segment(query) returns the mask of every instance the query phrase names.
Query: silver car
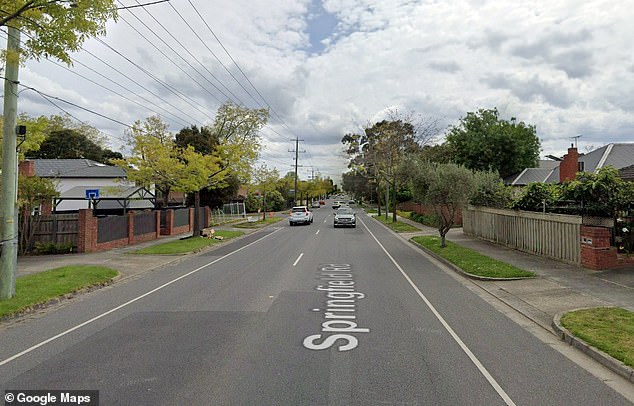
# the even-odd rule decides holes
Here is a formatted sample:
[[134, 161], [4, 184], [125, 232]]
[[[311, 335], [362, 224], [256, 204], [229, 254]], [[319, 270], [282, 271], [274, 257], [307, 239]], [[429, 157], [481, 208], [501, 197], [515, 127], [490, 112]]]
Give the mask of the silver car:
[[353, 210], [349, 207], [340, 207], [335, 213], [334, 221], [333, 226], [336, 228], [340, 226], [356, 227], [356, 215]]

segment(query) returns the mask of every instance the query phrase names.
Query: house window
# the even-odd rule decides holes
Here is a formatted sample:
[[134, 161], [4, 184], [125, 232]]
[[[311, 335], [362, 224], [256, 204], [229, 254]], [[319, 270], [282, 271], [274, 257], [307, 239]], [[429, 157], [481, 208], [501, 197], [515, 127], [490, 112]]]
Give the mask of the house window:
[[584, 172], [585, 168], [584, 166], [584, 162], [578, 162], [578, 172]]

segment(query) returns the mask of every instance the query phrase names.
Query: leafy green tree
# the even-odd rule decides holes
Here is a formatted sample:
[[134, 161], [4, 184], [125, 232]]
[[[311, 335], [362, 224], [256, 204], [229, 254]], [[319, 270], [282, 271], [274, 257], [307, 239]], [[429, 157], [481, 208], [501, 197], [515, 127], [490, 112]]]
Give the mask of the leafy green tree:
[[33, 245], [34, 234], [41, 218], [39, 215], [33, 215], [33, 210], [45, 204], [51, 204], [53, 199], [59, 195], [52, 180], [36, 177], [32, 177], [20, 176], [18, 194], [18, 205], [19, 251], [23, 254], [29, 252]]
[[507, 121], [500, 118], [497, 109], [481, 109], [476, 112], [470, 112], [460, 120], [458, 125], [451, 127], [446, 137], [446, 144], [450, 151], [453, 162], [463, 165], [470, 169], [481, 171], [497, 171], [503, 179], [528, 167], [535, 167], [539, 156], [540, 144], [534, 125], [528, 125], [523, 122], [517, 122], [515, 118]]
[[510, 187], [505, 185], [502, 180], [496, 172], [487, 171], [485, 172], [475, 172], [477, 186], [476, 191], [472, 198], [470, 199], [470, 203], [477, 206], [481, 206], [499, 208], [506, 208], [512, 203], [512, 191]]
[[220, 142], [219, 139], [219, 134], [212, 132], [211, 128], [206, 126], [199, 128], [195, 125], [191, 125], [190, 127], [183, 128], [176, 134], [175, 139], [176, 145], [184, 149], [188, 144], [194, 147], [196, 151], [202, 154], [213, 154]]
[[477, 185], [476, 177], [472, 171], [460, 165], [452, 164], [440, 164], [421, 161], [413, 157], [409, 157], [400, 166], [399, 173], [406, 173], [413, 196], [418, 201], [433, 206], [438, 220], [437, 226], [441, 239], [441, 247], [446, 247], [446, 234], [454, 224], [457, 212], [463, 208], [476, 191]]
[[194, 126], [181, 130], [177, 145], [191, 145], [197, 152], [214, 161], [216, 167], [208, 175], [206, 184], [202, 184], [198, 190], [189, 190], [195, 194], [195, 213], [198, 213], [201, 188], [214, 189], [226, 187], [231, 176], [237, 177], [241, 182], [245, 182], [250, 177], [254, 163], [258, 158], [261, 147], [259, 131], [266, 123], [268, 119], [268, 111], [264, 109], [249, 109], [229, 102], [222, 105], [218, 110], [213, 125], [199, 130]]
[[263, 220], [267, 219], [266, 218], [266, 214], [268, 206], [267, 203], [267, 194], [273, 191], [277, 182], [279, 179], [279, 172], [275, 169], [270, 169], [264, 164], [255, 169], [253, 176], [255, 184], [258, 188], [262, 197], [262, 206]]
[[634, 183], [625, 181], [620, 178], [618, 170], [610, 166], [598, 169], [597, 173], [581, 172], [577, 174], [575, 180], [561, 184], [561, 194], [562, 200], [572, 200], [579, 203], [583, 213], [600, 216], [613, 217], [617, 211], [626, 209], [634, 200]]
[[535, 182], [527, 185], [520, 196], [510, 205], [512, 209], [532, 211], [545, 211], [547, 207], [554, 206], [561, 198], [561, 187], [556, 184], [539, 183]]
[[198, 236], [200, 232], [199, 210], [200, 204], [198, 191], [209, 185], [209, 179], [216, 173], [220, 172], [220, 158], [216, 155], [204, 155], [196, 151], [194, 146], [179, 147], [167, 126], [158, 116], [149, 116], [144, 122], [136, 121], [130, 131], [126, 132], [128, 138], [127, 142], [132, 150], [132, 155], [128, 158], [112, 161], [125, 170], [129, 179], [148, 188], [152, 185], [163, 195], [163, 206], [167, 208], [170, 191], [194, 193], [195, 204], [193, 236]]
[[280, 211], [284, 209], [285, 205], [285, 200], [281, 193], [277, 190], [273, 190], [268, 194], [267, 199], [267, 211]]
[[[388, 119], [367, 126], [362, 133], [350, 133], [343, 136], [342, 140], [349, 158], [348, 167], [356, 173], [366, 176], [369, 181], [378, 186], [382, 184], [393, 192], [402, 189], [404, 185], [402, 177], [396, 175], [396, 169], [400, 164], [406, 154], [420, 153], [423, 145], [429, 144], [438, 133], [437, 120], [423, 119], [412, 114], [402, 115], [396, 110], [388, 112]], [[393, 221], [396, 221], [396, 199], [392, 199], [393, 207]], [[381, 209], [379, 194], [379, 214]], [[386, 207], [386, 215], [390, 209]]]
[[261, 206], [260, 200], [258, 196], [254, 195], [256, 193], [248, 192], [244, 202], [245, 204], [245, 210], [250, 213], [255, 213]]
[[39, 60], [40, 57], [54, 57], [72, 66], [70, 54], [81, 49], [83, 42], [90, 37], [104, 35], [106, 31], [106, 22], [112, 19], [117, 20], [117, 10], [114, 0], [0, 0], [0, 26], [9, 26], [17, 28], [28, 38], [23, 42], [21, 52], [22, 58]]
[[119, 159], [123, 157], [121, 153], [113, 151], [103, 148], [85, 135], [74, 129], [63, 129], [61, 130], [55, 130], [50, 132], [40, 146], [40, 149], [29, 154], [29, 157], [43, 159], [90, 159], [99, 162], [107, 163], [109, 159]]

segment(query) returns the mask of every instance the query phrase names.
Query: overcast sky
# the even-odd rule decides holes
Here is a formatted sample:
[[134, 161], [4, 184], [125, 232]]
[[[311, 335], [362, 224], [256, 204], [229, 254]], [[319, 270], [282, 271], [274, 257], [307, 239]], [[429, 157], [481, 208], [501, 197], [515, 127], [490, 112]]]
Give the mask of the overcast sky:
[[[69, 71], [49, 61], [29, 62], [19, 71], [21, 83], [129, 125], [152, 114], [160, 114], [174, 133], [186, 126], [210, 123], [219, 104], [227, 100], [250, 107], [272, 107], [270, 123], [262, 130], [265, 148], [261, 159], [271, 167], [277, 167], [282, 175], [291, 170], [295, 146], [291, 139], [299, 138], [300, 177], [305, 180], [314, 172], [338, 180], [347, 167], [341, 141], [343, 135], [382, 118], [387, 109], [418, 113], [423, 117], [440, 120], [443, 131], [470, 111], [497, 107], [503, 118], [534, 124], [542, 144], [542, 155], [563, 155], [577, 134], [581, 153], [611, 142], [634, 142], [634, 1], [533, 0], [529, 1], [447, 0], [172, 0], [166, 3], [120, 11], [119, 22], [109, 24], [104, 44], [92, 39], [85, 44], [85, 51], [73, 55], [76, 64]], [[58, 105], [79, 120], [92, 124], [108, 135], [112, 149], [118, 149], [125, 126], [56, 100]], [[62, 111], [31, 90], [21, 91], [18, 110], [33, 116], [58, 114]], [[118, 5], [135, 5], [137, 0], [122, 0]], [[3, 48], [7, 34], [0, 35]]]

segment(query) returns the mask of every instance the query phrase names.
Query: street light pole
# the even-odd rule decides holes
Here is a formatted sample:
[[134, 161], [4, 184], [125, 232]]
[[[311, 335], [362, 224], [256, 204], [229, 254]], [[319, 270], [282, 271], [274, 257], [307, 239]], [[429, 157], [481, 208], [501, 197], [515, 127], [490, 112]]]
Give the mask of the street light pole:
[[17, 270], [17, 252], [18, 246], [17, 223], [17, 136], [16, 132], [17, 116], [18, 81], [19, 63], [20, 31], [8, 24], [8, 33], [4, 85], [4, 92], [2, 154], [2, 187], [0, 195], [0, 235], [1, 239], [0, 274], [0, 300], [9, 299], [15, 295], [15, 285]]

